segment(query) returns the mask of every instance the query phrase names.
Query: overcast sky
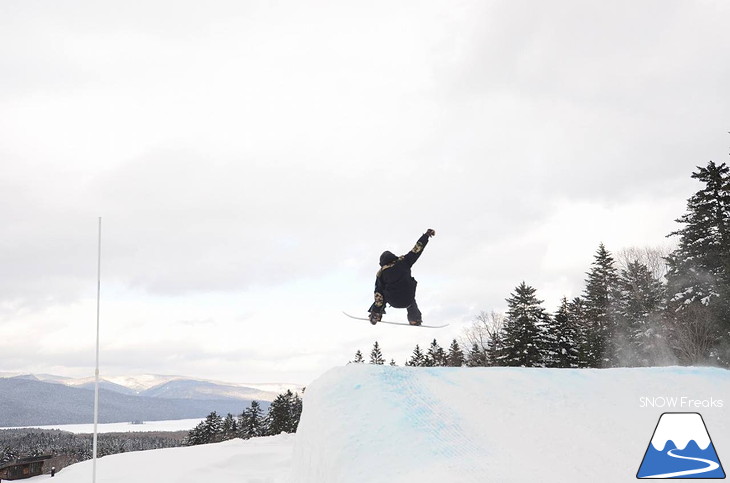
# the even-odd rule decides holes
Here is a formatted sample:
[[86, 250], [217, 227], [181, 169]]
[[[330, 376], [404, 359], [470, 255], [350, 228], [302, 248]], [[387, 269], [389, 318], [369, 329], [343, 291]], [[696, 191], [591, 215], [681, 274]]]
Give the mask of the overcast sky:
[[[551, 312], [563, 296], [578, 296], [599, 242], [615, 253], [625, 247], [666, 245], [688, 198], [699, 187], [689, 176], [697, 165], [726, 162], [730, 140], [730, 3], [723, 1], [358, 1], [1, 1], [0, 6], [0, 371], [50, 373], [78, 377], [93, 375], [96, 310], [97, 217], [103, 217], [101, 328], [101, 375], [158, 373], [243, 382], [307, 382], [379, 341], [386, 356], [402, 364], [417, 343], [426, 346], [434, 337], [447, 346], [481, 310], [504, 310], [505, 299], [522, 280], [535, 287]], [[342, 309], [366, 317], [380, 252], [406, 253], [428, 227], [438, 231], [414, 269], [425, 322], [452, 324], [438, 331], [361, 323], [341, 316]], [[405, 321], [405, 311], [389, 309], [386, 319]]]

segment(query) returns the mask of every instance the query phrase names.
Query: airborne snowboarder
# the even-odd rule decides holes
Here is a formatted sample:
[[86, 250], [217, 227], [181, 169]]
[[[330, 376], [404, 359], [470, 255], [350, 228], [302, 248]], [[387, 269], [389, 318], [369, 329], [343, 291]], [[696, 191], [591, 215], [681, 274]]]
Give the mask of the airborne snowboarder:
[[374, 296], [374, 302], [369, 309], [369, 321], [374, 325], [382, 319], [386, 303], [395, 308], [406, 308], [408, 320], [411, 325], [422, 325], [422, 316], [415, 299], [417, 281], [411, 276], [411, 268], [418, 259], [429, 240], [436, 232], [432, 229], [428, 229], [418, 240], [416, 244], [410, 252], [400, 258], [389, 251], [382, 252], [379, 262], [380, 266], [376, 276]]

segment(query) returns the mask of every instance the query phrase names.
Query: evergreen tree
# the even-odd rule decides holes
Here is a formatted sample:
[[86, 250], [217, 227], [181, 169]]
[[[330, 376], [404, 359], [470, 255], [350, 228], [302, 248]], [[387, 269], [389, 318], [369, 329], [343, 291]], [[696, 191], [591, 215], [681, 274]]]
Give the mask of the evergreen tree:
[[622, 327], [625, 332], [623, 339], [627, 342], [621, 359], [622, 365], [629, 366], [647, 366], [670, 361], [671, 355], [666, 342], [664, 327], [662, 323], [663, 302], [665, 297], [663, 284], [656, 279], [649, 268], [638, 261], [628, 263], [627, 268], [621, 271], [619, 283], [621, 296], [619, 304], [620, 308], [620, 319], [623, 323]]
[[397, 366], [396, 361], [393, 359], [391, 359], [390, 364], [390, 366]]
[[381, 350], [377, 341], [375, 341], [373, 348], [370, 355], [370, 364], [381, 365], [385, 363]]
[[446, 358], [446, 365], [450, 367], [461, 367], [465, 362], [465, 357], [463, 351], [455, 338], [449, 348], [449, 351]]
[[434, 339], [430, 345], [426, 355], [425, 365], [428, 367], [441, 367], [446, 366], [447, 361], [447, 357], [446, 353], [442, 347], [441, 348], [436, 339]]
[[527, 367], [544, 367], [547, 356], [548, 346], [546, 338], [546, 332], [549, 316], [541, 305], [542, 301], [537, 299], [535, 289], [522, 282], [507, 300], [508, 306], [507, 319], [503, 331], [503, 346], [498, 360], [501, 365]]
[[204, 439], [204, 422], [201, 422], [188, 432], [188, 434], [185, 440], [185, 446], [191, 446], [198, 445], [208, 443]]
[[224, 440], [228, 440], [232, 439], [236, 437], [238, 433], [238, 424], [234, 416], [229, 412], [226, 417], [223, 421], [221, 439]]
[[296, 432], [301, 414], [302, 410], [302, 402], [298, 394], [295, 395], [291, 390], [287, 390], [287, 392], [278, 396], [271, 404], [266, 420], [267, 431], [266, 435], [277, 435], [283, 433], [291, 433]]
[[578, 367], [595, 367], [595, 359], [591, 343], [591, 336], [593, 327], [588, 318], [585, 301], [580, 297], [576, 297], [567, 304], [567, 313], [569, 324], [575, 328], [576, 332], [575, 344], [577, 351], [577, 361]]
[[244, 439], [248, 439], [265, 435], [265, 420], [261, 406], [257, 401], [252, 401], [250, 407], [245, 409], [239, 418], [239, 436]]
[[219, 442], [223, 440], [224, 426], [224, 419], [214, 411], [207, 416], [205, 420], [200, 423], [188, 433], [186, 444], [190, 446], [204, 444]]
[[504, 349], [504, 324], [500, 329], [494, 332], [488, 341], [486, 349], [484, 352], [485, 361], [484, 366], [497, 366], [502, 365], [501, 356]]
[[224, 430], [224, 419], [214, 411], [206, 418], [205, 423], [206, 431], [208, 436], [209, 442], [218, 442], [222, 441]]
[[584, 296], [586, 313], [590, 328], [588, 336], [588, 355], [591, 367], [612, 367], [616, 365], [618, 357], [613, 341], [617, 331], [618, 319], [618, 300], [620, 296], [619, 292], [618, 275], [613, 258], [602, 242], [595, 255], [591, 270], [587, 273], [586, 287]]
[[668, 258], [669, 270], [667, 276], [669, 303], [668, 312], [673, 322], [673, 341], [684, 362], [695, 363], [707, 361], [730, 365], [730, 171], [725, 163], [718, 165], [711, 161], [706, 167], [698, 167], [691, 177], [703, 183], [704, 187], [688, 200], [687, 213], [676, 221], [685, 226], [671, 234], [679, 236], [679, 246]]
[[355, 357], [352, 363], [364, 363], [364, 359], [362, 354], [360, 350], [358, 350], [355, 355]]
[[296, 433], [301, 417], [303, 409], [303, 401], [299, 394], [295, 393], [293, 397], [291, 406], [292, 408], [292, 413], [291, 424], [289, 430], [290, 433]]
[[483, 367], [489, 365], [488, 360], [487, 353], [479, 347], [479, 346], [476, 342], [472, 344], [472, 348], [468, 355], [467, 354], [466, 363], [467, 367]]
[[406, 362], [406, 366], [420, 367], [424, 367], [426, 364], [426, 358], [420, 348], [418, 344], [417, 344], [410, 359]]
[[550, 367], [571, 368], [579, 367], [578, 331], [570, 315], [570, 305], [567, 298], [563, 297], [559, 308], [552, 320], [552, 322], [549, 326], [551, 350]]

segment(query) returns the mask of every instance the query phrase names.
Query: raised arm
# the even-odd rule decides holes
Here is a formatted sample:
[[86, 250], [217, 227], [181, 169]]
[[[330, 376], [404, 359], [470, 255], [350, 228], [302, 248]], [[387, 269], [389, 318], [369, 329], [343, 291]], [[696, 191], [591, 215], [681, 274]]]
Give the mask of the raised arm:
[[411, 266], [417, 261], [426, 245], [427, 245], [430, 237], [435, 236], [435, 231], [432, 229], [428, 229], [418, 240], [412, 250], [403, 257], [405, 263]]

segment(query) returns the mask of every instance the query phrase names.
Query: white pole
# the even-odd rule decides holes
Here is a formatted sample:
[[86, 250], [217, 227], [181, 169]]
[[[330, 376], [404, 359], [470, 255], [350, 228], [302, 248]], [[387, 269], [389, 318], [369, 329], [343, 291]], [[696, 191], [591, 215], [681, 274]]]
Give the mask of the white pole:
[[100, 317], [100, 290], [101, 268], [101, 216], [98, 219], [98, 244], [97, 299], [96, 341], [96, 358], [95, 381], [94, 412], [93, 452], [93, 465], [92, 482], [96, 483], [97, 444], [98, 434], [97, 430], [98, 422], [99, 398], [99, 339]]

